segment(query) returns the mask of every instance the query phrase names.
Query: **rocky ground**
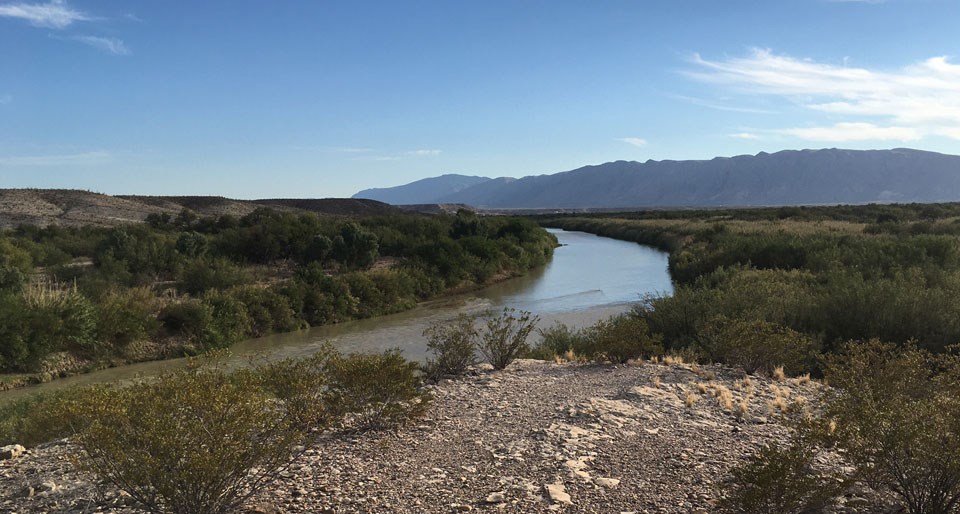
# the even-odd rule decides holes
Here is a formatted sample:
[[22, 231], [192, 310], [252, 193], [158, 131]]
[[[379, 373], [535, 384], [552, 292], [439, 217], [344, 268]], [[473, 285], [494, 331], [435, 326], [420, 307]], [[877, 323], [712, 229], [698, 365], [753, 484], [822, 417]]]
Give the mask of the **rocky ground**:
[[[445, 381], [434, 388], [435, 403], [426, 417], [394, 434], [330, 435], [306, 451], [282, 477], [247, 506], [251, 512], [375, 513], [526, 512], [667, 513], [709, 512], [722, 491], [722, 483], [729, 470], [755, 452], [764, 442], [786, 438], [788, 430], [775, 421], [780, 408], [798, 400], [814, 406], [821, 386], [805, 379], [775, 380], [741, 374], [722, 367], [679, 364], [603, 365], [519, 361], [503, 372], [484, 371], [457, 381]], [[91, 478], [72, 470], [69, 443], [58, 442], [0, 461], [0, 512], [138, 512], [121, 492], [97, 486]], [[873, 512], [859, 494], [850, 493], [832, 512]]]

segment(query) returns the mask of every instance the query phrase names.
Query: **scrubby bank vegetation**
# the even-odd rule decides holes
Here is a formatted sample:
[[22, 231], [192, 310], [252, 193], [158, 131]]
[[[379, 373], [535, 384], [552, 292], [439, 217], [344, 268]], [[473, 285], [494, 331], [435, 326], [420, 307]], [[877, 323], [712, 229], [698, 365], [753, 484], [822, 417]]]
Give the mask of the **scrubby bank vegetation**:
[[[662, 335], [666, 351], [690, 350], [720, 362], [751, 360], [751, 369], [783, 364], [796, 373], [817, 367], [813, 356], [817, 351], [832, 352], [844, 341], [876, 339], [897, 343], [913, 341], [920, 347], [937, 353], [960, 339], [960, 204], [936, 205], [883, 205], [691, 211], [658, 211], [629, 214], [556, 217], [541, 219], [543, 225], [588, 232], [658, 247], [670, 253], [669, 270], [676, 286], [672, 297], [648, 298], [634, 314], [645, 321], [652, 333]], [[760, 362], [746, 354], [758, 354], [756, 345], [738, 334], [753, 334], [761, 354], [769, 354], [769, 362]], [[800, 347], [804, 352], [783, 352]]]
[[259, 209], [244, 217], [201, 218], [186, 209], [179, 216], [151, 215], [145, 224], [108, 228], [96, 227], [22, 226], [0, 236], [0, 372], [35, 372], [65, 367], [189, 354], [227, 346], [243, 338], [401, 311], [441, 293], [485, 284], [545, 264], [557, 241], [532, 221], [506, 217], [481, 217], [469, 212], [435, 216], [410, 214], [356, 218], [327, 217]]
[[[771, 443], [729, 476], [720, 512], [818, 512], [856, 484], [869, 486], [879, 496], [913, 514], [946, 514], [960, 511], [960, 390], [958, 344], [960, 337], [960, 204], [938, 205], [883, 205], [707, 211], [650, 212], [625, 215], [558, 217], [542, 220], [543, 224], [653, 245], [670, 252], [669, 267], [676, 286], [673, 296], [648, 298], [628, 316], [662, 339], [665, 350], [730, 364], [750, 373], [796, 374], [812, 371], [829, 383], [815, 407], [798, 402], [784, 408], [794, 439], [781, 445]], [[547, 353], [558, 354], [563, 347], [576, 348], [585, 334], [556, 326], [544, 335]], [[841, 469], [825, 470], [820, 457], [829, 453], [846, 464]]]

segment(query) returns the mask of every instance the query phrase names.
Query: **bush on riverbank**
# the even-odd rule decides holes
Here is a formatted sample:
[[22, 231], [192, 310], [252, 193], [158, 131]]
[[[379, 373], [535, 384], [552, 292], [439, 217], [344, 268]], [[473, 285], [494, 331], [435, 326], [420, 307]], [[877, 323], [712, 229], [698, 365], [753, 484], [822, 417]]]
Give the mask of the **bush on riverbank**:
[[[230, 345], [237, 340], [307, 327], [398, 312], [444, 292], [481, 285], [546, 263], [557, 240], [530, 220], [504, 217], [483, 217], [464, 211], [453, 216], [405, 214], [349, 219], [259, 209], [244, 217], [200, 218], [186, 211], [175, 219], [152, 217], [147, 224], [105, 228], [23, 227], [0, 234], [0, 332], [10, 342], [0, 347], [0, 371], [37, 372], [51, 353], [68, 352], [80, 358], [106, 361], [124, 359], [130, 342], [151, 340], [161, 353], [152, 357], [187, 354]], [[51, 295], [64, 294], [59, 305], [38, 304], [29, 293], [39, 286]]]
[[[710, 358], [721, 358], [715, 345], [728, 346], [720, 352], [746, 354], [757, 338], [724, 336], [716, 320], [721, 319], [765, 332], [761, 339], [786, 337], [803, 346], [831, 353], [845, 341], [876, 338], [901, 344], [911, 341], [935, 353], [960, 340], [960, 245], [953, 216], [960, 212], [960, 204], [932, 205], [852, 206], [782, 209], [655, 211], [626, 214], [544, 218], [542, 224], [649, 244], [670, 252], [669, 270], [675, 284], [672, 296], [647, 298], [636, 310], [653, 334], [661, 334], [667, 351], [695, 350]], [[771, 359], [793, 359], [798, 371], [818, 371], [813, 358], [773, 354], [765, 351]], [[729, 343], [744, 346], [734, 350]]]

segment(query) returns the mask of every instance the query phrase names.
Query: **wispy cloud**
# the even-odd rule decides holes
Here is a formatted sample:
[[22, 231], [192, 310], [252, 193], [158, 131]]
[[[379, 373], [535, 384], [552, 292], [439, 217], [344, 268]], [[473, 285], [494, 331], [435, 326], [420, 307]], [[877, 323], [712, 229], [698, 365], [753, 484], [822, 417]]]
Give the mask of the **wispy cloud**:
[[437, 149], [419, 149], [417, 150], [408, 151], [407, 154], [413, 156], [434, 156], [438, 155], [442, 153], [442, 151]]
[[0, 4], [0, 17], [16, 18], [24, 20], [35, 26], [56, 29], [63, 29], [78, 21], [91, 20], [89, 16], [82, 12], [69, 7], [64, 0], [51, 0], [50, 2], [37, 4], [20, 3]]
[[692, 59], [698, 68], [685, 74], [700, 81], [726, 87], [742, 93], [780, 97], [802, 107], [812, 114], [847, 117], [844, 121], [827, 123], [817, 127], [791, 127], [780, 129], [779, 133], [807, 139], [845, 141], [877, 139], [911, 141], [930, 136], [943, 136], [960, 140], [960, 65], [953, 64], [945, 57], [935, 57], [895, 70], [879, 70], [820, 63], [811, 60], [779, 55], [765, 49], [756, 49], [746, 57], [711, 62], [697, 55]]
[[726, 134], [728, 137], [747, 140], [758, 140], [762, 137], [758, 134], [750, 132], [739, 132], [737, 133]]
[[0, 105], [7, 105], [11, 103], [12, 103], [13, 99], [12, 95], [8, 94], [3, 94], [1, 95], [0, 96]]
[[765, 109], [737, 106], [724, 104], [699, 98], [680, 95], [667, 95], [671, 98], [708, 108], [718, 110], [732, 112], [738, 112], [760, 114], [775, 114], [777, 112]]
[[[345, 153], [350, 154], [371, 153], [375, 151], [375, 149], [366, 147], [320, 147], [319, 149], [324, 152], [333, 153]], [[314, 149], [317, 147], [311, 147], [295, 147], [302, 149]]]
[[115, 38], [109, 38], [86, 35], [81, 36], [75, 36], [70, 39], [72, 39], [102, 51], [115, 55], [128, 55], [131, 53], [122, 40]]
[[828, 126], [782, 129], [776, 132], [811, 141], [833, 141], [840, 142], [876, 140], [881, 141], [887, 140], [898, 141], [915, 141], [922, 138], [922, 133], [915, 128], [890, 126], [886, 127], [881, 127], [868, 123], [843, 122]]
[[642, 138], [636, 137], [626, 137], [622, 138], [618, 138], [617, 141], [623, 142], [637, 147], [643, 147], [647, 145], [648, 141]]
[[41, 155], [17, 156], [0, 156], [0, 167], [34, 167], [57, 166], [79, 166], [104, 164], [111, 161], [114, 157], [111, 153], [103, 151], [93, 151], [84, 153]]

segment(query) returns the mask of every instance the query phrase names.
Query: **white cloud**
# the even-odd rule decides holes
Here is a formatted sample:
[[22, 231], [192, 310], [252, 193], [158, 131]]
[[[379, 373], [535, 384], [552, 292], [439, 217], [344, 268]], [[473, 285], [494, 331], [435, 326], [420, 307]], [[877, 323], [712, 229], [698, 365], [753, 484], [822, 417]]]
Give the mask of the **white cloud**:
[[626, 137], [624, 138], [619, 138], [616, 140], [638, 147], [643, 147], [647, 145], [648, 141], [642, 138], [634, 137]]
[[11, 4], [0, 4], [0, 17], [6, 17], [22, 19], [38, 27], [61, 29], [65, 28], [77, 21], [83, 21], [92, 19], [85, 14], [69, 7], [64, 0], [53, 0], [44, 4], [15, 3]]
[[93, 36], [75, 36], [72, 39], [80, 42], [97, 49], [103, 51], [116, 55], [128, 55], [131, 53], [122, 40], [114, 38], [108, 38]]
[[[845, 117], [844, 121], [828, 126], [812, 128], [786, 128], [778, 132], [812, 139], [844, 141], [873, 139], [886, 140], [914, 140], [933, 135], [960, 139], [960, 65], [953, 64], [945, 57], [935, 57], [895, 70], [879, 70], [828, 64], [774, 54], [769, 50], [755, 48], [749, 56], [718, 61], [709, 61], [697, 55], [692, 59], [699, 69], [685, 73], [696, 80], [727, 87], [742, 93], [777, 96], [793, 102], [810, 112]], [[821, 139], [833, 135], [839, 139]]]
[[407, 152], [408, 155], [417, 156], [435, 156], [440, 154], [442, 150], [432, 149], [420, 149]]
[[776, 114], [776, 112], [770, 110], [728, 105], [698, 98], [681, 95], [668, 95], [672, 98], [697, 105], [717, 110], [735, 112], [739, 112], [761, 114]]
[[[346, 153], [353, 154], [366, 153], [370, 153], [376, 151], [372, 148], [364, 147], [321, 147], [321, 151], [336, 153]], [[295, 147], [302, 149], [312, 149], [316, 147]]]
[[802, 139], [814, 141], [834, 141], [841, 142], [879, 140], [914, 141], [922, 138], [920, 131], [916, 129], [907, 127], [881, 127], [868, 123], [843, 122], [831, 126], [783, 129], [778, 131], [779, 133], [796, 137]]
[[42, 155], [22, 156], [0, 156], [0, 167], [33, 167], [56, 166], [70, 166], [97, 165], [106, 163], [111, 161], [114, 157], [109, 152], [99, 151], [92, 151], [83, 153], [69, 154]]
[[726, 134], [728, 137], [749, 140], [756, 140], [761, 139], [761, 136], [757, 134], [748, 132], [741, 132], [737, 133]]

